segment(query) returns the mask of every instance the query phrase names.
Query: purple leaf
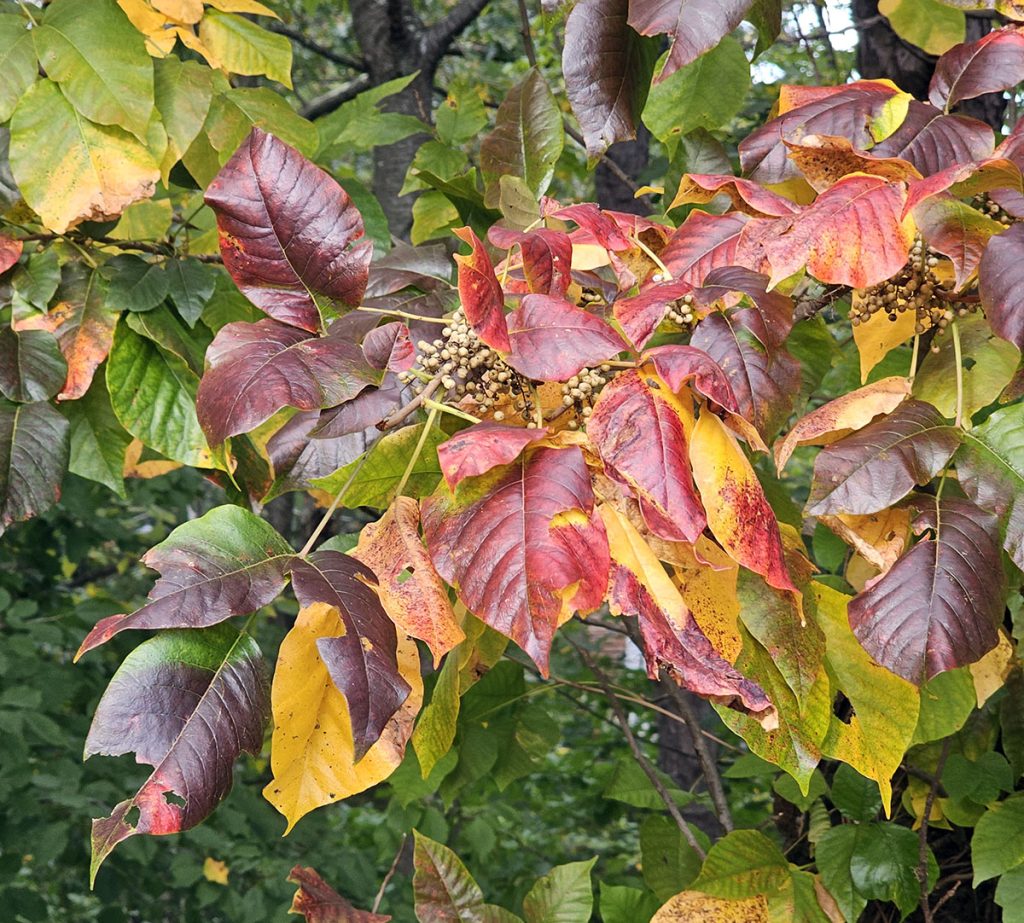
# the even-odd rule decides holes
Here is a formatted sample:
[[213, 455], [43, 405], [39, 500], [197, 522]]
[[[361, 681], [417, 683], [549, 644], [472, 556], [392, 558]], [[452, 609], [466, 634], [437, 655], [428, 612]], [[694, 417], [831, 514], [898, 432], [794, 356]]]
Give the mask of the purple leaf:
[[911, 101], [907, 117], [896, 131], [871, 149], [871, 153], [879, 157], [899, 157], [912, 163], [923, 176], [930, 176], [954, 164], [983, 159], [993, 154], [994, 136], [991, 127], [981, 121], [960, 115], [947, 115], [932, 105], [916, 101]]
[[929, 88], [929, 100], [934, 106], [948, 110], [964, 100], [1013, 88], [1024, 79], [1024, 35], [1014, 26], [1007, 27], [990, 32], [977, 41], [958, 44], [941, 56], [936, 64]]
[[979, 265], [979, 288], [982, 306], [993, 330], [1001, 337], [1016, 345], [1020, 349], [1024, 349], [1024, 224], [1015, 223], [1009, 230], [989, 241]]

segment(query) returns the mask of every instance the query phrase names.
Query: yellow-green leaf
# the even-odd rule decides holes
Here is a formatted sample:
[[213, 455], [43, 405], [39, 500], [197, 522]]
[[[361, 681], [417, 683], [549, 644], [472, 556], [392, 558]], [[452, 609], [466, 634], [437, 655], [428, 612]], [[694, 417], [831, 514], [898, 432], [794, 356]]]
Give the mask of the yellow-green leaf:
[[264, 75], [283, 84], [291, 90], [292, 47], [288, 38], [268, 31], [240, 16], [209, 9], [200, 24], [199, 38], [223, 68], [231, 73], [250, 76]]
[[966, 17], [962, 9], [955, 9], [939, 0], [880, 0], [878, 7], [879, 13], [886, 17], [892, 29], [902, 38], [929, 54], [941, 55], [957, 44], [965, 41], [966, 29]]

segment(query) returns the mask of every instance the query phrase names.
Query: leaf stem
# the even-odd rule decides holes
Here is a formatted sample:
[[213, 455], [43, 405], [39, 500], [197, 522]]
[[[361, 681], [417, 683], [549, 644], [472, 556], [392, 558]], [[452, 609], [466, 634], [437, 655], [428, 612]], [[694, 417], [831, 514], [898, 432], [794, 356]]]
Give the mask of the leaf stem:
[[353, 310], [379, 315], [399, 317], [411, 320], [444, 325], [450, 323], [449, 319], [443, 318], [437, 318], [409, 313], [398, 310], [377, 309], [366, 306], [360, 305]]
[[912, 354], [908, 376], [908, 382], [912, 385], [915, 378], [919, 359], [920, 339], [920, 334], [915, 334], [913, 344]]
[[661, 259], [637, 236], [633, 236], [632, 239], [639, 249], [647, 255], [656, 265], [663, 276], [663, 281], [672, 281], [673, 275]]
[[26, 4], [23, 0], [18, 0], [18, 4], [31, 22], [34, 27], [38, 27], [39, 24]]
[[956, 408], [955, 425], [961, 428], [963, 421], [963, 381], [962, 350], [958, 326], [955, 320], [951, 325], [952, 331], [956, 369]]
[[426, 422], [418, 440], [417, 444], [400, 481], [395, 491], [395, 497], [400, 496], [405, 488], [411, 476], [425, 444], [428, 435], [435, 422], [438, 411], [436, 406], [430, 408]]
[[304, 559], [308, 555], [316, 541], [360, 472], [368, 459], [371, 451], [376, 444], [374, 441], [367, 449], [340, 490], [297, 556]]
[[482, 422], [481, 418], [475, 416], [450, 405], [435, 401], [431, 399], [427, 399], [422, 404], [429, 409], [448, 414], [465, 420], [475, 424]]

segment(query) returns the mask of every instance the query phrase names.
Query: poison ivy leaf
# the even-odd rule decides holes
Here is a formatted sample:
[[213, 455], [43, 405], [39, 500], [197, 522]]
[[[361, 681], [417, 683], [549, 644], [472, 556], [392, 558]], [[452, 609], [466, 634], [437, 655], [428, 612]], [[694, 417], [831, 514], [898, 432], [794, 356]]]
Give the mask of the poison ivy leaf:
[[894, 31], [905, 40], [931, 55], [942, 55], [956, 44], [964, 41], [966, 30], [966, 18], [962, 10], [953, 9], [939, 0], [880, 0], [879, 10]]
[[1024, 568], [1024, 410], [1019, 403], [996, 411], [981, 425], [963, 435], [963, 445], [956, 458], [960, 483], [967, 497], [985, 511], [997, 517], [1004, 536], [1004, 547], [1016, 565]]
[[561, 154], [564, 143], [562, 116], [552, 93], [540, 71], [533, 67], [524, 79], [509, 91], [498, 110], [494, 129], [481, 139], [480, 164], [485, 183], [485, 205], [489, 208], [497, 208], [500, 196], [499, 180], [502, 175], [510, 174], [522, 178], [535, 195], [540, 196], [547, 190], [553, 176], [555, 164]]
[[842, 764], [837, 769], [830, 786], [829, 797], [833, 804], [845, 817], [858, 822], [866, 822], [875, 820], [882, 805], [877, 785], [869, 779], [861, 775], [848, 765]]
[[168, 279], [161, 264], [148, 262], [131, 254], [122, 254], [110, 259], [100, 270], [109, 283], [106, 296], [106, 307], [113, 312], [125, 311], [142, 312], [151, 310], [164, 301], [168, 293]]
[[[138, 762], [153, 766], [153, 772], [134, 796], [118, 804], [109, 817], [93, 820], [91, 880], [116, 844], [135, 834], [165, 835], [189, 829], [206, 818], [231, 789], [233, 761], [244, 751], [257, 756], [261, 750], [268, 707], [266, 671], [261, 653], [252, 638], [225, 624], [201, 631], [169, 631], [147, 641], [126, 657], [97, 707], [85, 746], [85, 756], [135, 753]], [[128, 820], [137, 811], [137, 821]]]
[[292, 46], [287, 37], [266, 30], [244, 17], [212, 9], [205, 12], [199, 27], [199, 38], [209, 53], [217, 63], [210, 62], [212, 66], [219, 66], [231, 73], [252, 76], [264, 75], [291, 89]]
[[604, 526], [595, 514], [590, 479], [581, 451], [577, 447], [561, 448], [538, 448], [505, 467], [493, 470], [468, 499], [455, 497], [443, 489], [424, 501], [422, 514], [425, 539], [438, 573], [457, 590], [461, 601], [478, 617], [519, 644], [546, 676], [551, 643], [556, 627], [577, 611], [590, 612], [602, 603], [607, 585], [609, 554]]
[[121, 126], [145, 144], [154, 105], [153, 65], [140, 34], [132, 25], [114, 0], [97, 0], [84, 5], [73, 0], [56, 0], [47, 6], [38, 26], [31, 31], [40, 65], [49, 78], [59, 85], [64, 95], [80, 116], [98, 124]]
[[795, 423], [785, 438], [776, 444], [774, 452], [777, 470], [781, 472], [796, 447], [806, 445], [828, 445], [839, 440], [871, 423], [877, 416], [891, 413], [910, 393], [911, 383], [905, 378], [892, 376], [839, 396], [818, 408]]
[[400, 672], [397, 660], [395, 626], [382, 607], [376, 592], [377, 579], [371, 571], [355, 559], [334, 551], [317, 551], [303, 559], [294, 559], [291, 568], [293, 587], [300, 604], [305, 608], [321, 602], [332, 608], [342, 628], [335, 636], [321, 637], [317, 642], [317, 648], [332, 680], [346, 700], [356, 761], [360, 760], [380, 737], [387, 724], [410, 695], [411, 684]]
[[868, 900], [855, 887], [851, 874], [851, 864], [853, 856], [871, 836], [871, 826], [864, 824], [841, 824], [828, 829], [816, 844], [815, 853], [816, 862], [823, 883], [833, 897], [846, 920], [859, 920]]
[[[705, 53], [654, 83], [643, 109], [643, 122], [657, 138], [671, 147], [695, 129], [717, 129], [727, 124], [741, 109], [746, 99], [750, 85], [750, 65], [741, 44], [729, 35]], [[668, 60], [658, 73], [663, 73]]]
[[313, 332], [321, 326], [318, 298], [334, 300], [349, 306], [358, 305], [366, 286], [373, 242], [363, 240], [363, 221], [346, 193], [332, 178], [290, 146], [256, 127], [207, 189], [205, 200], [217, 214], [222, 257], [235, 282], [253, 303], [276, 319]]
[[612, 613], [636, 616], [642, 633], [649, 677], [656, 680], [662, 667], [683, 687], [714, 701], [748, 710], [765, 726], [774, 722], [773, 704], [757, 684], [747, 679], [718, 653], [698, 626], [678, 590], [645, 540], [622, 513], [605, 503], [600, 509], [612, 552], [612, 566], [609, 602]]
[[[396, 712], [386, 721], [376, 741], [361, 755], [355, 741], [359, 720], [351, 717], [350, 705], [337, 683], [338, 663], [334, 655], [339, 643], [344, 643], [352, 628], [351, 617], [330, 603], [316, 602], [303, 606], [294, 625], [280, 645], [271, 696], [275, 726], [271, 749], [272, 779], [262, 794], [287, 820], [286, 834], [308, 812], [365, 790], [389, 777], [402, 761], [423, 693], [416, 643], [403, 637], [395, 645], [392, 627], [392, 653], [398, 670], [390, 677], [405, 684], [406, 696]], [[344, 558], [339, 552], [319, 551], [314, 555]], [[359, 593], [357, 579], [351, 578], [352, 592]], [[351, 573], [367, 573], [352, 562]], [[362, 592], [372, 594], [372, 590], [363, 585]], [[356, 647], [362, 640], [352, 634]]]
[[[120, 127], [98, 125], [81, 117], [52, 80], [42, 79], [31, 86], [20, 99], [11, 119], [10, 163], [12, 172], [27, 203], [39, 216], [45, 226], [59, 233], [82, 222], [117, 216], [131, 203], [151, 197], [160, 172], [147, 148]], [[66, 0], [64, 8], [86, 9], [72, 0]]]
[[1020, 259], [1021, 248], [1024, 244], [1024, 224], [1014, 224], [1010, 229], [994, 238], [989, 243], [979, 264], [979, 285], [981, 300], [987, 319], [997, 334], [1015, 345], [1020, 349], [1024, 349], [1024, 312], [1021, 308], [1024, 291], [1024, 264]]
[[569, 236], [563, 232], [545, 228], [540, 228], [517, 236], [514, 242], [519, 244], [522, 257], [523, 270], [530, 292], [558, 296], [564, 295], [571, 282], [572, 242]]
[[692, 293], [695, 289], [690, 283], [676, 280], [667, 282], [644, 285], [636, 295], [616, 298], [612, 305], [615, 319], [637, 349], [642, 349], [657, 331], [672, 303]]
[[0, 399], [0, 529], [4, 529], [13, 522], [29, 519], [46, 510], [57, 501], [68, 462], [68, 422], [46, 402], [19, 404]]
[[893, 412], [822, 450], [815, 461], [813, 481], [806, 511], [811, 514], [839, 513], [870, 514], [887, 508], [907, 495], [915, 485], [925, 485], [942, 470], [958, 447], [961, 437], [930, 404], [908, 399], [898, 406]]
[[994, 136], [991, 127], [979, 120], [960, 115], [948, 115], [930, 104], [912, 100], [906, 118], [896, 131], [871, 149], [873, 154], [882, 157], [900, 157], [914, 165], [923, 176], [929, 176], [946, 168], [952, 163], [962, 163], [982, 159], [993, 154]]
[[444, 655], [465, 639], [448, 599], [446, 588], [434, 569], [419, 534], [419, 505], [410, 497], [397, 497], [379, 521], [364, 526], [357, 545], [350, 555], [360, 561], [377, 576], [377, 593], [385, 610], [401, 631], [425, 642], [433, 654], [436, 667]]
[[458, 289], [463, 310], [470, 324], [484, 343], [503, 352], [509, 352], [511, 348], [504, 311], [504, 295], [495, 275], [491, 261], [478, 237], [468, 226], [452, 232], [473, 249], [470, 255], [455, 254], [455, 260], [458, 266]]
[[520, 305], [506, 319], [511, 350], [505, 361], [524, 376], [534, 380], [566, 381], [586, 367], [595, 366], [626, 349], [626, 344], [606, 321], [577, 307], [562, 297], [531, 294], [523, 297]]
[[998, 799], [1001, 793], [1013, 790], [1014, 780], [1010, 765], [1005, 757], [999, 753], [988, 751], [983, 753], [976, 759], [968, 759], [964, 755], [955, 753], [950, 755], [942, 774], [943, 786], [950, 797], [956, 799], [969, 799], [979, 805], [990, 805]]
[[1011, 88], [1024, 79], [1024, 36], [1014, 25], [990, 32], [976, 41], [959, 44], [941, 56], [936, 65], [929, 88], [929, 103], [947, 111], [961, 101]]
[[205, 353], [213, 338], [205, 324], [190, 331], [172, 309], [163, 304], [151, 311], [142, 313], [129, 313], [124, 318], [126, 325], [133, 331], [157, 344], [167, 352], [186, 362], [191, 371], [200, 375], [203, 370]]
[[70, 425], [70, 453], [68, 469], [71, 473], [105, 485], [121, 497], [125, 496], [123, 473], [125, 465], [125, 454], [132, 437], [125, 431], [114, 415], [104, 381], [99, 378], [84, 396], [78, 400], [64, 403], [60, 408]]
[[546, 430], [532, 430], [519, 427], [484, 421], [461, 431], [438, 447], [438, 460], [449, 488], [453, 491], [464, 478], [482, 475], [496, 467], [514, 462], [528, 445], [547, 436]]
[[0, 66], [5, 76], [3, 84], [0, 88], [0, 122], [8, 120], [13, 112], [18, 100], [35, 80], [38, 74], [38, 67], [34, 50], [32, 33], [27, 27], [27, 22], [22, 16], [3, 14], [0, 18]]
[[[623, 227], [612, 212], [603, 210], [593, 203], [580, 203], [559, 209], [551, 216], [560, 220], [570, 220], [576, 222], [580, 228], [592, 234], [600, 246], [614, 252], [628, 251], [634, 247], [628, 235], [628, 229]], [[620, 217], [623, 213], [617, 213]]]
[[978, 660], [998, 642], [996, 626], [1003, 619], [1005, 584], [997, 541], [997, 520], [966, 500], [945, 497], [932, 508], [923, 510], [913, 524], [916, 533], [934, 529], [934, 537], [919, 542], [876, 582], [849, 603], [849, 622], [860, 643], [880, 664], [917, 685], [937, 674]]
[[784, 559], [777, 521], [752, 467], [733, 436], [716, 416], [704, 411], [698, 420], [692, 436], [691, 457], [694, 478], [708, 514], [708, 526], [730, 556], [740, 564], [763, 576], [769, 585], [781, 590], [795, 590]]
[[653, 532], [665, 540], [694, 542], [707, 525], [707, 518], [694, 485], [688, 446], [694, 423], [692, 407], [687, 407], [658, 376], [628, 369], [618, 375], [601, 391], [587, 425], [589, 440], [604, 464], [606, 473], [637, 497], [644, 520]]
[[361, 349], [341, 335], [313, 336], [303, 330], [268, 318], [254, 324], [234, 323], [222, 327], [207, 352], [208, 369], [198, 388], [196, 409], [200, 423], [213, 445], [220, 445], [227, 437], [252, 430], [285, 406], [311, 410], [337, 405], [352, 399], [367, 386], [380, 382], [380, 373], [368, 364]]
[[747, 297], [729, 315], [736, 319], [748, 330], [769, 350], [781, 349], [793, 327], [794, 304], [791, 298], [777, 291], [767, 291], [769, 281], [768, 277], [741, 266], [728, 266], [714, 269], [707, 274], [700, 289], [695, 292], [695, 302], [704, 310], [718, 305], [725, 308], [741, 294]]
[[693, 923], [704, 920], [720, 923], [768, 923], [769, 919], [768, 905], [764, 897], [759, 895], [755, 897], [738, 900], [728, 900], [709, 896], [697, 891], [684, 891], [674, 896], [656, 912], [650, 923]]
[[808, 184], [817, 192], [823, 192], [845, 176], [856, 173], [861, 173], [880, 177], [894, 183], [921, 181], [921, 175], [915, 167], [906, 161], [898, 158], [881, 158], [854, 148], [849, 139], [844, 137], [810, 135], [786, 143], [789, 155]]
[[736, 265], [742, 263], [738, 250], [741, 233], [748, 221], [747, 216], [736, 213], [721, 215], [711, 215], [695, 209], [671, 236], [659, 256], [675, 280], [687, 282], [696, 287], [701, 285], [710, 271], [718, 267]]
[[391, 917], [357, 909], [327, 884], [313, 868], [296, 865], [292, 869], [287, 880], [299, 886], [288, 913], [303, 915], [307, 923], [389, 923]]
[[0, 331], [0, 393], [9, 400], [21, 403], [47, 400], [55, 395], [64, 383], [67, 372], [67, 364], [53, 335], [45, 330], [27, 330], [17, 331], [9, 327], [3, 327]]
[[1024, 904], [1024, 865], [1019, 865], [1000, 876], [996, 889], [995, 902], [1003, 909], [1003, 923], [1021, 923], [1022, 918], [1021, 911]]
[[199, 381], [183, 360], [160, 349], [155, 343], [135, 333], [124, 323], [117, 328], [106, 369], [106, 381], [115, 415], [127, 431], [168, 458], [197, 467], [216, 468], [224, 465], [212, 453], [197, 419], [195, 404]]
[[950, 258], [955, 274], [954, 285], [960, 291], [977, 270], [990, 239], [1004, 230], [1004, 226], [956, 198], [950, 193], [941, 193], [922, 202], [913, 209], [913, 218], [922, 237], [932, 249]]
[[590, 860], [570, 863], [553, 868], [549, 873], [538, 880], [523, 899], [523, 911], [526, 923], [589, 923], [593, 906], [593, 896], [591, 880], [591, 873], [597, 857]]
[[363, 339], [362, 349], [368, 363], [374, 368], [382, 371], [386, 370], [396, 373], [409, 370], [415, 363], [415, 348], [411, 342], [409, 328], [402, 322], [391, 322], [370, 330]]
[[471, 85], [460, 79], [449, 84], [447, 97], [443, 103], [438, 106], [434, 114], [437, 132], [442, 144], [452, 147], [460, 146], [477, 137], [487, 125], [488, 118], [479, 87]]
[[170, 260], [165, 264], [170, 297], [182, 318], [189, 326], [194, 327], [215, 292], [217, 275], [215, 270], [196, 259], [187, 258]]
[[987, 880], [1003, 874], [1024, 863], [1024, 839], [1019, 835], [1024, 826], [1024, 794], [1015, 794], [996, 804], [991, 805], [976, 825], [971, 842], [972, 859], [974, 874], [974, 887]]
[[753, 0], [646, 0], [630, 3], [628, 21], [630, 26], [642, 35], [649, 36], [667, 34], [671, 43], [666, 61], [657, 80], [664, 80], [680, 68], [686, 66], [719, 44], [721, 40], [736, 28], [745, 16]]

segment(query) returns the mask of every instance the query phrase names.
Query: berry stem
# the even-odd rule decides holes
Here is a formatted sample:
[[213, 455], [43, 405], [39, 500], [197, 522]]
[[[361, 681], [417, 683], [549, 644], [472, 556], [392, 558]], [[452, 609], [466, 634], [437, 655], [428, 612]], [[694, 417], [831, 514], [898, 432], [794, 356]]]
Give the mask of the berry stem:
[[673, 275], [664, 263], [638, 236], [633, 236], [633, 240], [641, 251], [645, 253], [655, 264], [664, 277], [663, 281], [672, 281]]
[[316, 541], [326, 526], [331, 517], [354, 482], [365, 464], [376, 442], [367, 447], [363, 455], [325, 513], [297, 556], [304, 559], [308, 555]]
[[962, 351], [958, 325], [955, 321], [951, 324], [952, 330], [956, 371], [956, 406], [955, 425], [961, 428], [963, 421], [963, 374]]
[[444, 403], [428, 399], [423, 402], [423, 406], [431, 410], [435, 410], [442, 413], [446, 413], [468, 421], [475, 424], [482, 422], [480, 418]]
[[919, 356], [920, 338], [920, 334], [915, 334], [913, 344], [912, 354], [908, 376], [908, 381], [912, 386], [916, 374]]
[[442, 325], [448, 324], [450, 320], [443, 318], [437, 318], [395, 310], [378, 309], [360, 305], [353, 310], [379, 315], [398, 317], [415, 321], [420, 321], [428, 323], [434, 323]]

